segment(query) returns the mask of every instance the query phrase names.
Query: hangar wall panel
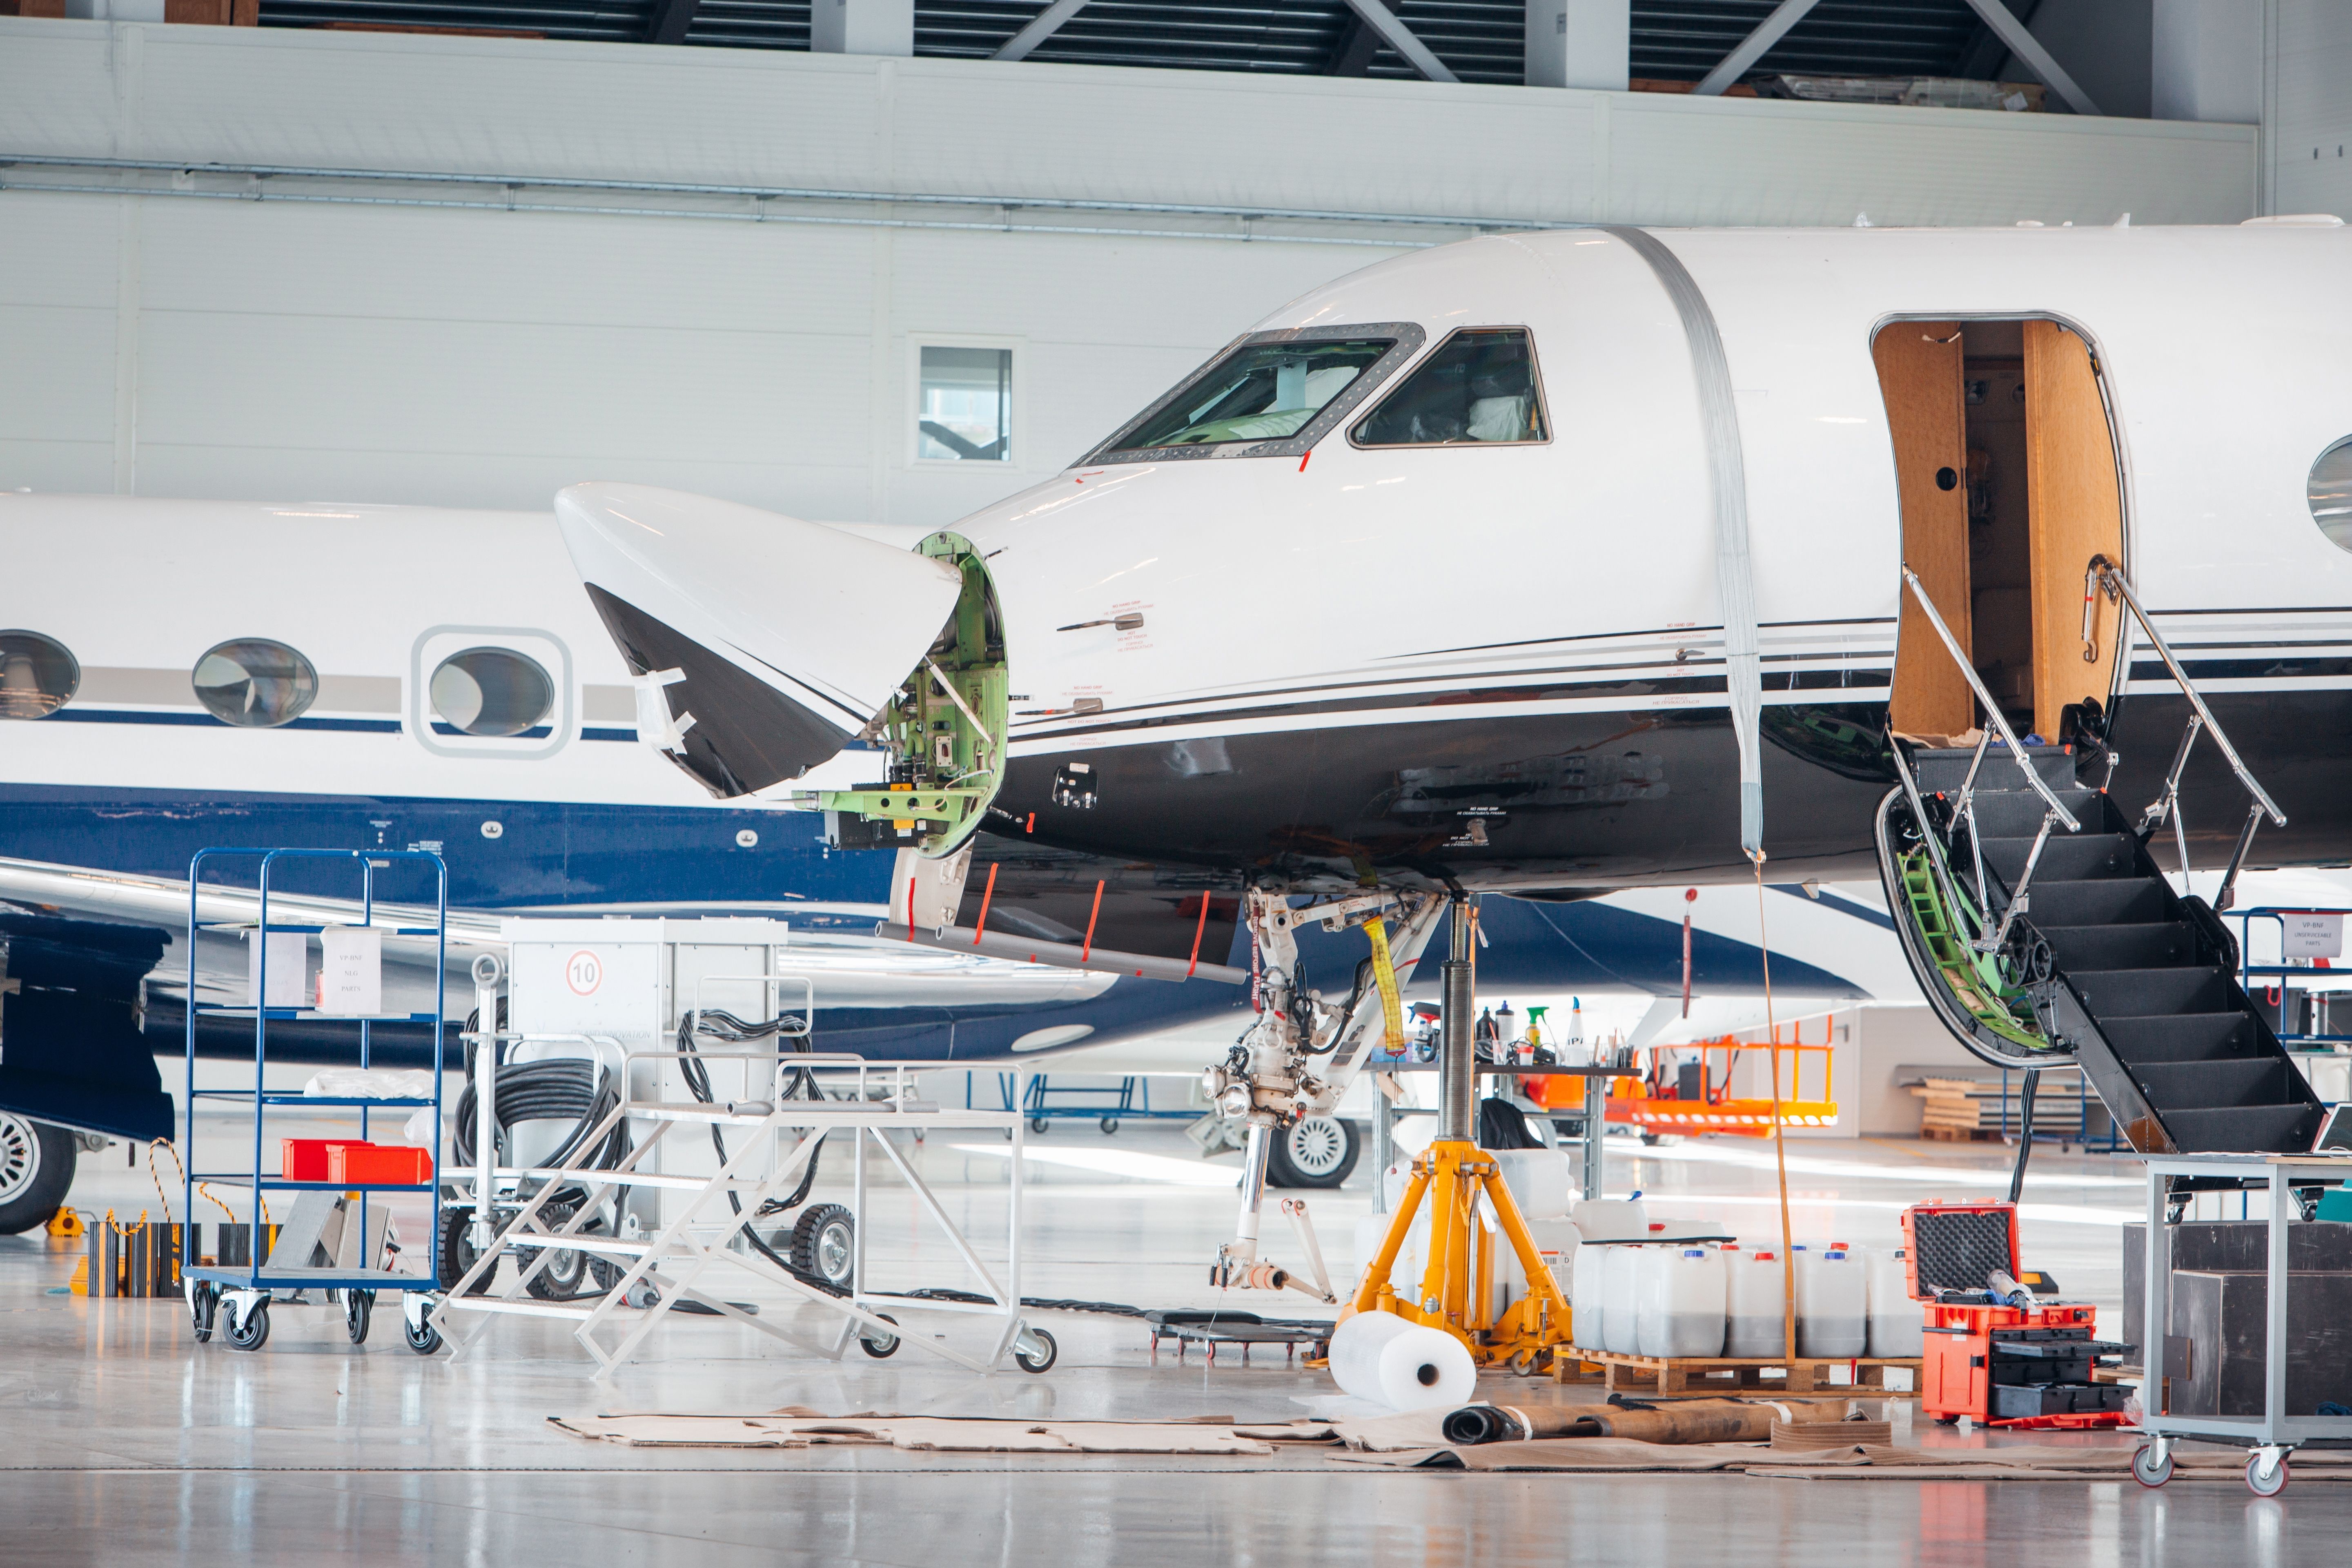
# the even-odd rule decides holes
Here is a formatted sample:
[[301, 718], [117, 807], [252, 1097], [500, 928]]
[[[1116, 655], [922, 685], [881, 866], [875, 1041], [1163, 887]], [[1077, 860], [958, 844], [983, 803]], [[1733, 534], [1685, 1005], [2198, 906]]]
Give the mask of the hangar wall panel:
[[[449, 37], [0, 19], [0, 153], [1001, 195], [1009, 206], [827, 205], [837, 225], [0, 192], [0, 487], [540, 507], [559, 485], [592, 476], [698, 489], [806, 516], [938, 524], [1051, 474], [1255, 318], [1328, 279], [1458, 229], [1021, 208], [1016, 198], [1167, 203], [1492, 219], [1713, 224], [2105, 222], [2231, 222], [2253, 211], [2257, 153], [2252, 128], [1429, 84]], [[1013, 349], [1012, 463], [919, 462], [912, 428], [919, 352], [926, 340]], [[1197, 238], [876, 226], [872, 218], [1199, 231]]]
[[2275, 0], [2265, 93], [2268, 149], [2266, 211], [2280, 213], [2328, 213], [2352, 219], [2352, 8], [2336, 0]]

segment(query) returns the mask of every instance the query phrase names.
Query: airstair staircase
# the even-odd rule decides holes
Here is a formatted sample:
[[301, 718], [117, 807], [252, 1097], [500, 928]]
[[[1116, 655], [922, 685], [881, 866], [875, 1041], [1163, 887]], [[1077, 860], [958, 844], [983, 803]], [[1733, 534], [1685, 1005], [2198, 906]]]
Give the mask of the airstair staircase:
[[2017, 739], [1929, 604], [1927, 615], [1969, 677], [1990, 727], [1972, 750], [1933, 750], [1889, 738], [1901, 782], [1880, 807], [1877, 839], [1882, 875], [1907, 957], [1939, 1016], [1979, 1059], [2026, 1073], [2026, 1126], [2040, 1071], [2078, 1066], [2132, 1148], [2146, 1152], [2300, 1152], [2310, 1149], [2326, 1109], [2241, 984], [2238, 946], [2211, 904], [2176, 889], [2148, 847], [2168, 824], [2189, 865], [2177, 788], [2199, 731], [2209, 729], [2251, 796], [2250, 813], [2215, 901], [2224, 909], [2261, 817], [2284, 823], [2113, 566], [2095, 560], [2091, 585], [2129, 607], [2189, 699], [2192, 716], [2159, 798], [2134, 819], [2106, 790], [2114, 765], [2092, 719], [2074, 745], [2027, 747]]

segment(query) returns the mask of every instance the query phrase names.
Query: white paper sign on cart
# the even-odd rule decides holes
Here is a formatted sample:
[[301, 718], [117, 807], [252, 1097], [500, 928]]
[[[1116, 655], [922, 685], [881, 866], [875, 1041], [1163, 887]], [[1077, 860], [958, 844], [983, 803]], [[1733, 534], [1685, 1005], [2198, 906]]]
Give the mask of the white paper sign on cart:
[[2339, 913], [2296, 911], [2284, 916], [2285, 958], [2336, 958], [2342, 956], [2344, 917]]

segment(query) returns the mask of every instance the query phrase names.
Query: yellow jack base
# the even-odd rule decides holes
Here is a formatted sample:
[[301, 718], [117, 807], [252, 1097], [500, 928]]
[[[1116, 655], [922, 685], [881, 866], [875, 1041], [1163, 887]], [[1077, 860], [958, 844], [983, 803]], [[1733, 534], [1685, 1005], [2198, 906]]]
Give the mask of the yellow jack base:
[[[1465, 1345], [1475, 1362], [1528, 1372], [1570, 1339], [1570, 1306], [1536, 1246], [1492, 1156], [1468, 1141], [1439, 1141], [1414, 1160], [1409, 1183], [1379, 1251], [1358, 1287], [1354, 1310], [1388, 1310], [1416, 1323], [1451, 1332]], [[1496, 1318], [1493, 1314], [1494, 1240], [1477, 1216], [1480, 1195], [1486, 1199], [1528, 1280], [1527, 1293]], [[1400, 1292], [1389, 1276], [1424, 1200], [1431, 1209], [1430, 1240], [1425, 1271], [1417, 1288]]]

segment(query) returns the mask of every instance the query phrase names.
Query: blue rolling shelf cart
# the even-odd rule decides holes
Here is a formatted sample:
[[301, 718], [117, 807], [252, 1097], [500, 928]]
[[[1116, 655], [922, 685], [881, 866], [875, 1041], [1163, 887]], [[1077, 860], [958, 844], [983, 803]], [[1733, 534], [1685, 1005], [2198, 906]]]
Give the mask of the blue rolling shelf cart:
[[[447, 921], [447, 870], [438, 855], [417, 850], [214, 847], [200, 851], [190, 863], [190, 926], [184, 1148], [189, 1151], [184, 1212], [193, 1215], [199, 1183], [242, 1184], [248, 1194], [252, 1244], [244, 1265], [184, 1265], [181, 1277], [197, 1341], [209, 1341], [223, 1306], [228, 1310], [224, 1336], [237, 1349], [257, 1350], [268, 1335], [269, 1305], [311, 1290], [342, 1305], [352, 1342], [364, 1341], [377, 1292], [402, 1292], [407, 1342], [419, 1354], [430, 1354], [441, 1342], [426, 1318], [438, 1285], [429, 1268], [442, 1221], [439, 1171], [422, 1184], [297, 1181], [271, 1175], [265, 1160], [270, 1120], [290, 1121], [308, 1110], [359, 1110], [362, 1140], [368, 1140], [373, 1116], [429, 1107], [439, 1124], [445, 1045], [442, 1030]], [[436, 944], [433, 1011], [353, 1016], [299, 1007], [198, 1004], [196, 931], [247, 931], [263, 945], [255, 963], [255, 1005], [268, 998], [268, 934], [318, 934], [321, 924], [277, 921], [271, 912], [274, 879], [279, 867], [296, 861], [341, 862], [358, 871], [362, 922], [391, 936], [432, 937]], [[422, 1276], [381, 1268], [281, 1265], [264, 1258], [264, 1193], [337, 1192], [360, 1194], [355, 1212], [362, 1238], [368, 1234], [367, 1206], [375, 1193], [425, 1194], [433, 1205], [433, 1219], [423, 1251], [429, 1271]], [[370, 1066], [372, 1025], [387, 1022], [428, 1023], [434, 1026], [434, 1093], [423, 1098], [320, 1097], [267, 1088], [270, 1022], [297, 1019], [355, 1025], [354, 1067]], [[196, 1020], [207, 1016], [251, 1017], [255, 1030], [251, 1089], [196, 1089]], [[201, 1169], [194, 1154], [195, 1108], [200, 1100], [249, 1105], [252, 1115], [251, 1165], [239, 1171]], [[208, 863], [258, 861], [257, 921], [201, 926], [198, 913]], [[412, 861], [429, 869], [435, 881], [432, 924], [377, 924], [378, 875]]]

